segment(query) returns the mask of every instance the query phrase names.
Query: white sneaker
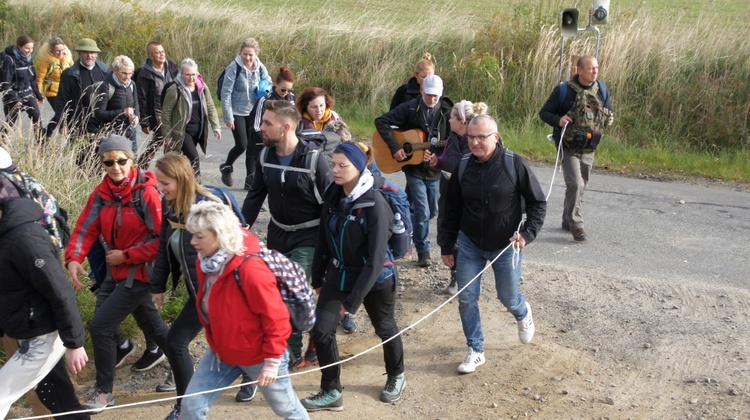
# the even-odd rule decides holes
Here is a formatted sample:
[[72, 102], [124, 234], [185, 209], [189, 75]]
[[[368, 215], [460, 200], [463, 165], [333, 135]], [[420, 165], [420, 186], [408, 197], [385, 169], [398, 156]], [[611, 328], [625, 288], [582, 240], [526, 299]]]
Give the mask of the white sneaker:
[[519, 321], [517, 321], [519, 338], [522, 344], [526, 344], [531, 342], [535, 332], [535, 328], [533, 319], [531, 306], [526, 301], [527, 314], [525, 318]]
[[484, 352], [475, 352], [472, 348], [469, 348], [467, 355], [462, 363], [458, 367], [458, 372], [463, 374], [470, 373], [475, 371], [477, 367], [483, 365], [485, 362]]

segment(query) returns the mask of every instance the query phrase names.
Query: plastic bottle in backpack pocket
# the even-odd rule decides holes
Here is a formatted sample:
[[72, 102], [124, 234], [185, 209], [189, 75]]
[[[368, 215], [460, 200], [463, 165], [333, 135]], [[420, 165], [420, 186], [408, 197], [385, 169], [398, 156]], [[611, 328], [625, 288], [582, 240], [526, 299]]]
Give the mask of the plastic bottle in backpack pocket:
[[404, 234], [406, 231], [406, 227], [402, 219], [401, 218], [401, 214], [399, 213], [395, 213], [394, 218], [394, 222], [392, 230], [393, 234], [398, 235]]

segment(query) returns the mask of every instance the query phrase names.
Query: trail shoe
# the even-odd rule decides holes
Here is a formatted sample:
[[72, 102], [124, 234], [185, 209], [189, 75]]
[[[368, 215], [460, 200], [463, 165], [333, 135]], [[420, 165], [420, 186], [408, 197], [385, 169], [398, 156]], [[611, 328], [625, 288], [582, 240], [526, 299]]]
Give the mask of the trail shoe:
[[134, 363], [131, 367], [131, 370], [136, 372], [147, 371], [166, 360], [166, 356], [161, 349], [157, 347], [156, 352], [151, 352], [153, 351], [147, 349], [139, 360]]
[[575, 241], [579, 242], [586, 241], [586, 233], [584, 229], [583, 228], [579, 228], [577, 229], [573, 229], [572, 232], [573, 237]]
[[[236, 395], [235, 400], [238, 402], [248, 402], [252, 401], [255, 397], [257, 392], [257, 384], [249, 384], [247, 385], [243, 385], [239, 390]], [[247, 380], [251, 380], [248, 377]]]
[[172, 410], [165, 419], [166, 420], [179, 420], [180, 418], [181, 406], [179, 405], [175, 405]]
[[430, 252], [428, 251], [424, 251], [422, 252], [418, 252], [418, 266], [421, 267], [429, 267], [431, 264]]
[[340, 319], [339, 323], [347, 334], [354, 334], [357, 330], [357, 326], [354, 320], [352, 315], [350, 313], [346, 312]]
[[380, 399], [382, 402], [391, 403], [398, 401], [401, 397], [403, 391], [405, 387], [405, 376], [403, 373], [398, 375], [388, 375], [388, 377], [385, 386], [380, 395]]
[[458, 372], [463, 374], [470, 373], [475, 371], [477, 367], [483, 365], [485, 362], [484, 352], [475, 352], [472, 348], [469, 348], [467, 355], [462, 363], [458, 367]]
[[99, 389], [97, 389], [90, 395], [86, 403], [81, 404], [81, 407], [86, 410], [96, 410], [95, 413], [101, 412], [106, 407], [114, 405], [114, 398], [112, 393], [107, 393]]
[[220, 165], [221, 179], [222, 183], [227, 186], [230, 187], [232, 186], [233, 182], [232, 176], [233, 168], [231, 165]]
[[167, 378], [163, 383], [156, 386], [156, 392], [171, 392], [176, 390], [176, 386], [174, 380], [171, 368], [167, 371]]
[[310, 412], [325, 410], [332, 411], [343, 411], [343, 397], [342, 393], [335, 389], [325, 391], [327, 390], [320, 389], [316, 395], [302, 399], [301, 403], [306, 410]]
[[115, 368], [118, 368], [122, 366], [127, 358], [135, 353], [136, 347], [130, 341], [127, 348], [123, 349], [118, 346], [116, 353], [116, 361]]
[[532, 310], [530, 304], [526, 301], [527, 315], [521, 320], [517, 321], [519, 338], [522, 344], [526, 344], [532, 341], [535, 332], [535, 328], [532, 314]]
[[308, 348], [305, 353], [302, 361], [298, 366], [298, 368], [301, 368], [309, 366], [318, 365], [318, 359], [317, 354], [314, 348], [312, 349]]

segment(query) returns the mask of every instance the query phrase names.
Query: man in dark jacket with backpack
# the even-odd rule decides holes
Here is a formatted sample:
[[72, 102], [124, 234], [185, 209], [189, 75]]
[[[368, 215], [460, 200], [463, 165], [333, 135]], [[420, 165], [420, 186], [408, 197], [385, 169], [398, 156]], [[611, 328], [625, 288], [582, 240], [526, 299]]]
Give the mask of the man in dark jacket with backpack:
[[147, 170], [157, 151], [163, 145], [164, 137], [158, 128], [161, 123], [161, 111], [162, 107], [161, 100], [162, 93], [167, 84], [172, 83], [179, 72], [178, 64], [167, 60], [164, 48], [158, 41], [150, 41], [145, 48], [148, 56], [134, 78], [137, 88], [137, 92], [140, 114], [140, 123], [142, 131], [147, 135], [152, 133], [152, 137], [145, 150], [138, 159], [139, 166]]
[[[466, 137], [472, 154], [464, 157], [458, 167], [452, 174], [447, 188], [443, 216], [439, 221], [438, 239], [444, 264], [450, 268], [456, 265], [457, 286], [460, 291], [481, 272], [488, 261], [492, 262], [497, 295], [501, 302], [516, 319], [520, 341], [525, 344], [531, 341], [535, 332], [531, 308], [520, 292], [522, 249], [533, 240], [541, 229], [546, 212], [546, 201], [539, 182], [524, 159], [503, 148], [495, 121], [490, 115], [479, 115], [470, 121]], [[459, 312], [469, 353], [458, 367], [458, 373], [470, 373], [485, 362], [479, 303], [481, 285], [480, 278], [475, 280], [459, 294]], [[457, 242], [460, 244], [456, 261], [452, 253]], [[524, 201], [527, 219], [521, 226]], [[505, 168], [506, 162], [512, 164], [514, 168]]]
[[[293, 104], [284, 100], [270, 100], [265, 102], [261, 128], [265, 148], [257, 160], [254, 180], [243, 204], [242, 212], [249, 226], [253, 224], [267, 195], [271, 217], [267, 236], [268, 248], [276, 250], [302, 265], [309, 279], [316, 245], [322, 207], [322, 194], [332, 181], [329, 164], [319, 145], [298, 138], [296, 132], [301, 116]], [[289, 338], [290, 368], [301, 362], [302, 337], [295, 333]], [[308, 349], [309, 357], [317, 359], [314, 350]]]
[[[599, 68], [596, 58], [590, 55], [584, 55], [577, 61], [577, 74], [570, 80], [555, 87], [539, 114], [542, 120], [554, 128], [553, 137], [557, 145], [562, 141], [562, 167], [566, 188], [561, 228], [571, 232], [575, 241], [586, 241], [583, 218], [581, 214], [582, 199], [593, 165], [595, 152], [601, 137], [603, 129], [613, 124], [613, 114], [609, 95], [603, 82], [597, 80]], [[566, 133], [561, 140], [563, 129]]]

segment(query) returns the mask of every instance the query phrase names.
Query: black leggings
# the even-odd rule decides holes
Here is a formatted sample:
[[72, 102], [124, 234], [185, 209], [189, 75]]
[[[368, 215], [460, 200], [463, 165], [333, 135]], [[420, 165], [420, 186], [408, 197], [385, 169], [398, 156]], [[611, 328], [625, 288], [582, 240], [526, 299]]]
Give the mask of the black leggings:
[[4, 103], [4, 112], [6, 116], [6, 121], [9, 126], [13, 126], [17, 120], [19, 112], [26, 112], [34, 124], [38, 125], [40, 120], [41, 111], [38, 103], [36, 99], [33, 95], [29, 95], [20, 99], [21, 106], [15, 107], [17, 102], [9, 103]]
[[234, 162], [244, 153], [247, 151], [247, 159], [251, 158], [251, 152], [253, 161], [251, 166], [254, 168], [256, 154], [254, 145], [248, 145], [249, 138], [253, 130], [253, 119], [249, 116], [242, 116], [234, 115], [234, 120], [235, 128], [232, 132], [235, 141], [235, 145], [228, 153], [226, 161], [222, 166], [226, 165], [233, 166]]
[[[189, 351], [189, 344], [198, 334], [202, 328], [197, 311], [195, 297], [190, 296], [182, 310], [170, 328], [167, 338], [168, 343], [167, 352], [167, 356], [173, 373], [178, 397], [184, 395], [188, 385], [194, 373], [194, 362]], [[181, 399], [177, 399], [177, 404], [180, 405]]]
[[200, 131], [196, 134], [191, 134], [186, 131], [184, 137], [181, 151], [190, 161], [196, 176], [196, 177], [200, 177], [200, 161], [197, 148], [200, 137]]

